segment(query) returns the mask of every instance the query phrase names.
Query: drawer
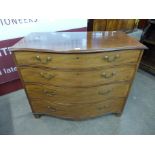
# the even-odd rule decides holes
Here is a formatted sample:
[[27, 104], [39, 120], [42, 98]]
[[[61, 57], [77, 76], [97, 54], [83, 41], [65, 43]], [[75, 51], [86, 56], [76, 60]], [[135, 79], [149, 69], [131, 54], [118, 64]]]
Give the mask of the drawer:
[[65, 105], [82, 104], [86, 104], [92, 102], [107, 100], [113, 98], [126, 97], [129, 88], [129, 84], [127, 83], [115, 83], [117, 84], [105, 85], [96, 87], [86, 88], [71, 88], [57, 87], [37, 84], [27, 84], [25, 87], [27, 91], [29, 98], [34, 99], [38, 99], [47, 100], [56, 104], [61, 105]]
[[98, 70], [84, 71], [67, 71], [51, 70], [47, 69], [35, 68], [29, 67], [19, 68], [24, 81], [25, 82], [41, 83], [43, 84], [65, 87], [86, 87], [97, 86], [99, 85], [112, 83], [114, 82], [127, 81], [131, 80], [135, 71], [135, 66], [124, 66], [122, 67], [113, 68], [107, 69]]
[[79, 68], [83, 69], [107, 66], [119, 65], [121, 64], [132, 63], [136, 63], [138, 60], [140, 52], [140, 50], [131, 50], [126, 51], [108, 52], [99, 53], [81, 54], [55, 54], [51, 53], [31, 52], [15, 52], [16, 61], [18, 66], [26, 65], [37, 66], [41, 66], [53, 68], [62, 69], [68, 69], [68, 68], [72, 69]]
[[53, 104], [53, 102], [46, 101], [42, 100], [32, 100], [31, 102], [33, 110], [34, 113], [41, 114], [46, 114], [59, 117], [74, 119], [84, 119], [92, 117], [94, 117], [109, 113], [120, 113], [122, 110], [124, 103], [124, 99], [117, 99], [113, 100], [110, 100], [96, 103], [92, 104], [84, 105], [62, 106]]

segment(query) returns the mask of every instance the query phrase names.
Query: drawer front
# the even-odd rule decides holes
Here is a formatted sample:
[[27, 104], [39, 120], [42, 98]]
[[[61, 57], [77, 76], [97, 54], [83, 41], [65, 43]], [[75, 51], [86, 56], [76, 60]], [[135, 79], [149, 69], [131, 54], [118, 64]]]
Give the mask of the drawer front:
[[136, 63], [138, 60], [140, 52], [139, 50], [128, 50], [130, 51], [111, 52], [98, 53], [88, 54], [56, 54], [50, 53], [30, 52], [15, 52], [15, 55], [18, 67], [19, 66], [24, 65], [41, 66], [45, 66], [45, 67], [65, 69], [71, 68], [75, 69], [76, 68], [83, 68], [81, 69], [88, 68], [101, 67], [106, 66], [110, 66], [122, 64], [131, 63]]
[[124, 99], [117, 99], [115, 100], [110, 100], [102, 102], [92, 104], [84, 105], [65, 106], [60, 106], [53, 104], [53, 102], [46, 101], [42, 100], [32, 100], [31, 103], [33, 108], [33, 112], [36, 113], [46, 114], [59, 117], [74, 119], [82, 119], [99, 116], [103, 114], [112, 113], [117, 113], [121, 112], [124, 103]]
[[77, 71], [79, 72], [73, 71], [75, 72], [69, 71], [49, 70], [45, 69], [35, 68], [26, 67], [24, 68], [20, 68], [20, 71], [22, 75], [24, 82], [29, 82], [40, 83], [44, 84], [57, 86], [72, 87], [86, 87], [97, 86], [103, 84], [107, 84], [115, 82], [132, 80], [131, 79], [134, 73], [135, 67], [136, 66], [123, 66], [125, 67], [121, 67], [106, 69], [102, 70], [82, 71]]
[[87, 88], [67, 88], [50, 86], [42, 85], [36, 84], [38, 85], [32, 84], [28, 84], [25, 86], [28, 94], [29, 98], [34, 99], [38, 99], [47, 100], [56, 104], [61, 105], [67, 105], [83, 104], [85, 103], [86, 104], [90, 102], [97, 102], [113, 98], [126, 97], [128, 89], [129, 89], [129, 84], [127, 83], [118, 83], [116, 84], [106, 85], [102, 86]]

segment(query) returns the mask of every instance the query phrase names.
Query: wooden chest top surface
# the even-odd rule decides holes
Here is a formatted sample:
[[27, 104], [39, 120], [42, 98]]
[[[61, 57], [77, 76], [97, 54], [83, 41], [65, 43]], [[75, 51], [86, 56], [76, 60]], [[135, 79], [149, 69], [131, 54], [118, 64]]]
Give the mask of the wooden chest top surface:
[[32, 33], [26, 37], [21, 40], [11, 48], [11, 51], [32, 51], [43, 52], [64, 53], [92, 53], [97, 52], [126, 50], [135, 49], [147, 49], [145, 48], [147, 47], [140, 43], [135, 39], [122, 32], [112, 31], [107, 31], [103, 32], [40, 32]]

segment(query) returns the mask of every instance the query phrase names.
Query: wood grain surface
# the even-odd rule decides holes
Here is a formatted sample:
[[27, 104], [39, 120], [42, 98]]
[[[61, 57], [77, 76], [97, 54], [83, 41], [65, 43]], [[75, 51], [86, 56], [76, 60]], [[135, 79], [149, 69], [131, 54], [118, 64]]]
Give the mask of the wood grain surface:
[[77, 120], [81, 119], [85, 119], [98, 116], [105, 114], [112, 113], [120, 113], [122, 109], [124, 101], [123, 97], [122, 99], [118, 99], [112, 100], [104, 101], [97, 103], [91, 103], [87, 105], [76, 105], [72, 106], [56, 105], [52, 102], [43, 100], [31, 100], [31, 102], [33, 106], [34, 113], [44, 115], [42, 114], [47, 114], [53, 116], [65, 118]]
[[108, 84], [118, 82], [126, 81], [130, 81], [134, 73], [135, 67], [136, 66], [121, 66], [121, 67], [105, 69], [100, 70], [84, 71], [65, 71], [55, 70], [45, 69], [30, 67], [20, 68], [20, 71], [23, 78], [23, 81], [27, 83], [39, 83], [56, 86], [61, 87], [86, 87], [99, 86], [104, 84]]
[[47, 67], [55, 69], [82, 69], [80, 70], [85, 69], [92, 68], [103, 67], [108, 66], [108, 67], [116, 65], [131, 63], [137, 63], [139, 57], [140, 51], [141, 50], [127, 50], [123, 51], [120, 51], [116, 53], [114, 52], [111, 53], [107, 52], [92, 54], [56, 54], [50, 53], [26, 52], [15, 52], [15, 54], [17, 62], [17, 66], [40, 66]]
[[124, 83], [125, 82], [121, 83], [118, 83], [107, 85], [95, 87], [85, 88], [68, 88], [51, 86], [47, 85], [37, 84], [26, 84], [25, 87], [28, 93], [28, 96], [32, 99], [38, 99], [47, 100], [56, 104], [61, 105], [68, 105], [85, 104], [93, 102], [107, 100], [113, 98], [115, 98], [126, 97], [129, 86], [129, 84], [128, 82]]
[[32, 33], [17, 43], [17, 44], [10, 48], [12, 52], [13, 51], [32, 51], [43, 52], [62, 53], [87, 53], [109, 51], [109, 52], [121, 50], [136, 49], [145, 49], [146, 47], [135, 39], [130, 37], [126, 34], [122, 32], [110, 31], [106, 31], [104, 32], [52, 32], [50, 33], [48, 32]]

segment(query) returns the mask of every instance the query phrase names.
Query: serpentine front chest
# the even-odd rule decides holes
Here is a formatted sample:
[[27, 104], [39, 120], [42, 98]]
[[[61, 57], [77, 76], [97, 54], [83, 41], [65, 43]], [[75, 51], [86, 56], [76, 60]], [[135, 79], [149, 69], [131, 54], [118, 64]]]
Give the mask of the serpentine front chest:
[[139, 64], [143, 51], [146, 47], [134, 39], [121, 32], [55, 32], [50, 33], [33, 33], [24, 38], [11, 48], [14, 55], [15, 61], [30, 104], [35, 117], [38, 117], [42, 115], [48, 115], [77, 120], [89, 118], [111, 113], [121, 114], [128, 96], [130, 88]]

